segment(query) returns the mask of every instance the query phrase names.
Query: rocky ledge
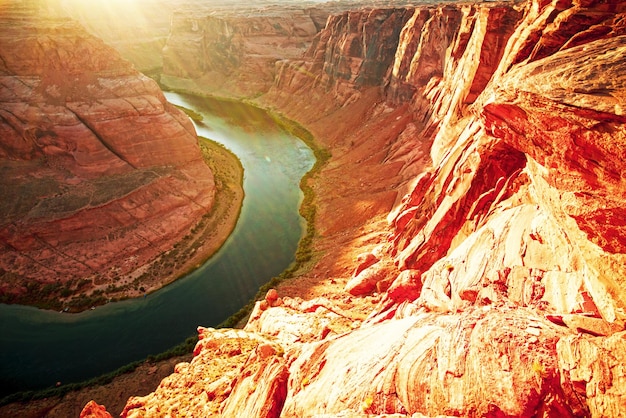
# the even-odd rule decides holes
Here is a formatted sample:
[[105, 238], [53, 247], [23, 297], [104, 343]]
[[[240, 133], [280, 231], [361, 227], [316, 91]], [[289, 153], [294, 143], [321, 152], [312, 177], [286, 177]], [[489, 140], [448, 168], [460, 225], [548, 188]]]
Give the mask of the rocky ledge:
[[318, 193], [314, 265], [260, 300], [243, 330], [199, 329], [200, 339], [191, 362], [181, 364], [150, 396], [130, 398], [121, 416], [371, 417], [434, 416], [618, 417], [626, 410], [626, 339], [625, 322], [626, 233], [624, 229], [626, 122], [623, 109], [626, 92], [626, 4], [618, 1], [561, 1], [533, 0], [521, 3], [448, 4], [437, 6], [360, 9], [333, 15], [301, 59], [279, 62], [274, 85], [259, 101], [305, 124], [334, 155], [310, 185]]
[[185, 270], [190, 254], [173, 254], [173, 249], [213, 208], [215, 191], [214, 176], [203, 160], [193, 126], [186, 116], [168, 103], [155, 82], [138, 72], [114, 50], [70, 20], [47, 18], [21, 2], [5, 6], [0, 19], [0, 154], [2, 200], [0, 204], [0, 301], [7, 303], [33, 304], [50, 308], [80, 310], [109, 299], [138, 295], [159, 287]]

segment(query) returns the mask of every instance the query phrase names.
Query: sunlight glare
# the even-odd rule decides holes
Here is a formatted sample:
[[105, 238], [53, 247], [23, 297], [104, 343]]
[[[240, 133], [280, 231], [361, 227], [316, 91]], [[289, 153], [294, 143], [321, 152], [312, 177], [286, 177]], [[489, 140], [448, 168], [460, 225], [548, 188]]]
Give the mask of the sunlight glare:
[[126, 25], [145, 27], [149, 27], [149, 20], [145, 15], [142, 5], [146, 0], [48, 0], [48, 4], [59, 5], [60, 9], [71, 15], [78, 15], [88, 21], [94, 22], [98, 21], [103, 22], [107, 22], [108, 27], [122, 27]]

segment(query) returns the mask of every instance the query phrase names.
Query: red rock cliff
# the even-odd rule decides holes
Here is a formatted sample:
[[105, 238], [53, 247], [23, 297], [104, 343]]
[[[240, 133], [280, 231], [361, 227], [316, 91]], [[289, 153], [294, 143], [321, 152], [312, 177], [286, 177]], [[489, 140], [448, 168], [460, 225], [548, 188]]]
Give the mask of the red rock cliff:
[[[626, 83], [626, 6], [623, 2], [533, 1], [517, 4], [470, 4], [346, 12], [332, 18], [301, 60], [279, 63], [275, 86], [261, 100], [305, 124], [334, 155], [313, 184], [318, 196], [317, 265], [297, 280], [310, 286], [304, 291], [288, 283], [280, 289], [281, 299], [272, 291], [256, 307], [244, 330], [201, 330], [193, 362], [181, 365], [151, 396], [130, 399], [122, 416], [145, 416], [157, 410], [202, 415], [275, 417], [450, 416], [622, 416], [626, 406], [626, 342], [625, 322], [626, 233], [624, 229], [626, 122], [623, 112]], [[375, 64], [371, 54], [381, 55]]]
[[71, 294], [104, 298], [138, 294], [155, 286], [148, 275], [141, 276], [164, 253], [170, 250], [212, 208], [215, 189], [212, 173], [203, 162], [194, 129], [187, 117], [168, 103], [154, 81], [137, 72], [112, 49], [71, 21], [33, 17], [34, 12], [17, 8], [3, 11], [0, 22], [0, 158], [3, 174], [0, 180], [3, 197], [0, 207], [0, 293], [2, 301], [27, 303], [64, 300], [63, 306], [72, 306]]

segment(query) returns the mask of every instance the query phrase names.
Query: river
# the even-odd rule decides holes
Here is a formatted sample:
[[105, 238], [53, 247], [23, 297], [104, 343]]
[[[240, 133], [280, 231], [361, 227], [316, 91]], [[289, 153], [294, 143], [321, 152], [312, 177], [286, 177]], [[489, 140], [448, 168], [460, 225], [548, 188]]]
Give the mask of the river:
[[61, 313], [17, 305], [0, 304], [0, 397], [19, 390], [49, 387], [58, 382], [66, 383], [82, 381], [114, 370], [124, 365], [167, 350], [195, 334], [198, 326], [215, 326], [237, 311], [254, 297], [260, 286], [279, 274], [293, 262], [298, 243], [306, 226], [298, 211], [302, 196], [298, 182], [314, 163], [313, 153], [303, 142], [283, 130], [262, 110], [239, 103], [224, 102], [168, 92], [166, 96], [170, 102], [190, 108], [203, 115], [204, 121], [196, 126], [197, 133], [224, 145], [238, 156], [244, 168], [244, 186], [245, 196], [239, 220], [233, 232], [218, 253], [194, 272], [164, 288], [143, 298], [112, 303], [78, 314]]

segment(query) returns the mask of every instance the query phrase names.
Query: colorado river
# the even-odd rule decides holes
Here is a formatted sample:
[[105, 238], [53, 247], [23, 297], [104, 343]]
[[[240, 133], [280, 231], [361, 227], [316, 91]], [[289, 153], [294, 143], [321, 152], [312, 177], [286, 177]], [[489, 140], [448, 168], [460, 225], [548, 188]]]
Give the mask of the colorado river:
[[239, 157], [244, 168], [244, 202], [239, 220], [233, 232], [218, 253], [196, 271], [159, 291], [142, 298], [113, 303], [79, 314], [67, 314], [14, 305], [0, 305], [0, 397], [15, 391], [47, 387], [59, 382], [67, 383], [85, 380], [116, 369], [123, 365], [169, 349], [195, 333], [197, 326], [215, 326], [237, 311], [253, 297], [260, 286], [279, 274], [291, 264], [305, 224], [297, 211], [302, 198], [298, 182], [314, 163], [313, 153], [302, 141], [282, 130], [261, 110], [238, 103], [226, 103], [166, 92], [169, 102], [190, 108], [203, 115], [204, 121], [196, 126], [198, 133], [224, 145]]

